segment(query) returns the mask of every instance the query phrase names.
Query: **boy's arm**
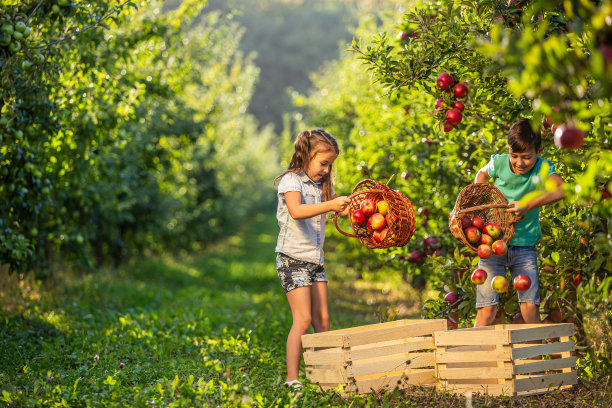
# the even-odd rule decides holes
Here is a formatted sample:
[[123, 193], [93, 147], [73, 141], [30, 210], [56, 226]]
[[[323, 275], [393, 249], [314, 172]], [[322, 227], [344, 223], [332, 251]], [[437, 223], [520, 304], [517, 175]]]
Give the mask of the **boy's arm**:
[[548, 177], [557, 184], [557, 190], [553, 192], [548, 191], [544, 194], [532, 200], [520, 208], [517, 201], [510, 202], [511, 207], [506, 211], [521, 217], [528, 211], [541, 207], [547, 204], [553, 203], [558, 201], [565, 197], [561, 187], [564, 183], [563, 179], [558, 174], [554, 173]]
[[488, 164], [487, 164], [477, 172], [474, 182], [475, 183], [485, 183], [489, 181], [490, 177], [488, 170]]

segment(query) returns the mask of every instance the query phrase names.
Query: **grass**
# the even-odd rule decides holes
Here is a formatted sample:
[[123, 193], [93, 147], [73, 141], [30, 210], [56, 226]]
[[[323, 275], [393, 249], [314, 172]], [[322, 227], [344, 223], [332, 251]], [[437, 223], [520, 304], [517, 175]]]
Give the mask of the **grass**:
[[[274, 249], [277, 227], [273, 216], [258, 216], [241, 234], [231, 237], [200, 254], [139, 260], [116, 270], [104, 270], [85, 276], [65, 271], [44, 284], [3, 275], [0, 296], [0, 405], [15, 407], [41, 406], [90, 407], [291, 406], [310, 407], [333, 406], [412, 406], [457, 407], [465, 404], [461, 398], [418, 388], [384, 395], [345, 398], [333, 392], [324, 393], [309, 385], [300, 394], [283, 389], [285, 338], [291, 323], [289, 308], [274, 269]], [[330, 308], [333, 329], [377, 322], [401, 300], [400, 317], [418, 317], [420, 308], [419, 295], [396, 276], [389, 274], [378, 280], [357, 280], [355, 271], [342, 265], [340, 256], [329, 250]], [[598, 389], [607, 384], [592, 384], [549, 396], [527, 398], [475, 399], [474, 406], [603, 406], [608, 406], [609, 398]]]

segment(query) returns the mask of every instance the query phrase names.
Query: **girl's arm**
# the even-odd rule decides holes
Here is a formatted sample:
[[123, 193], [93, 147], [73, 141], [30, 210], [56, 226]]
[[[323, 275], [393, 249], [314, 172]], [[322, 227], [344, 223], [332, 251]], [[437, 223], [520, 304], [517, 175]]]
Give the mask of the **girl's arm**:
[[557, 190], [553, 192], [548, 192], [532, 200], [522, 207], [518, 207], [518, 202], [514, 201], [509, 203], [512, 207], [507, 210], [507, 212], [513, 213], [518, 216], [524, 216], [525, 213], [529, 211], [543, 206], [544, 205], [556, 202], [564, 198], [564, 194], [562, 190], [562, 186], [564, 182], [562, 178], [558, 174], [554, 173], [548, 177], [552, 180], [557, 184]]
[[[348, 215], [349, 209], [348, 205], [350, 201], [349, 199], [345, 208], [345, 209], [338, 213], [338, 216], [343, 217], [349, 216]], [[340, 197], [334, 192], [332, 198], [333, 199]]]
[[346, 209], [350, 200], [349, 198], [344, 196], [336, 197], [331, 200], [313, 204], [303, 204], [301, 194], [299, 191], [289, 191], [284, 193], [284, 198], [290, 215], [295, 219], [304, 219], [313, 217], [330, 211], [341, 212]]

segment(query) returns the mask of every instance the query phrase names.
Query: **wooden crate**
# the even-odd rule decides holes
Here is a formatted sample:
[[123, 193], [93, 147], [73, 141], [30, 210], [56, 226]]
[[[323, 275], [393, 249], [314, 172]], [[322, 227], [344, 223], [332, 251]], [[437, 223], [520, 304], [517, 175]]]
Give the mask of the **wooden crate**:
[[574, 333], [574, 325], [570, 323], [562, 324], [510, 324], [464, 329], [434, 333], [434, 340], [436, 347], [436, 368], [437, 388], [463, 394], [468, 390], [495, 395], [521, 396], [544, 393], [554, 389], [568, 388], [577, 383], [576, 357], [572, 356], [574, 349], [574, 343], [570, 338]]
[[340, 384], [345, 392], [364, 394], [376, 391], [404, 388], [408, 385], [435, 384], [435, 363], [433, 333], [437, 331], [446, 330], [447, 324], [445, 320], [402, 320], [312, 334], [302, 335], [302, 344], [305, 349], [304, 356], [307, 377], [312, 383], [317, 383], [324, 389], [336, 389]]

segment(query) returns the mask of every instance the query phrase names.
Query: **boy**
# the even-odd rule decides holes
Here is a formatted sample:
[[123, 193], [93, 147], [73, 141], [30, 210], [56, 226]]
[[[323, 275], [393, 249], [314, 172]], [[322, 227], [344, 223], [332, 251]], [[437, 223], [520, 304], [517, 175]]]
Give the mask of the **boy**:
[[[488, 276], [485, 283], [477, 286], [477, 298], [476, 302], [477, 314], [475, 327], [494, 324], [499, 296], [491, 287], [491, 281], [496, 276], [505, 274], [505, 268], [508, 267], [513, 278], [520, 274], [526, 274], [531, 279], [532, 285], [527, 291], [518, 292], [521, 313], [525, 323], [540, 323], [539, 308], [540, 301], [537, 259], [535, 245], [542, 236], [539, 221], [539, 207], [558, 201], [564, 197], [561, 187], [563, 180], [555, 171], [554, 164], [538, 156], [543, 151], [540, 134], [533, 131], [528, 119], [522, 119], [512, 125], [508, 134], [508, 142], [509, 154], [493, 155], [489, 163], [476, 174], [475, 183], [486, 183], [491, 176], [495, 179], [494, 184], [509, 202], [510, 207], [507, 211], [522, 219], [514, 224], [515, 233], [508, 245], [508, 253], [503, 256], [494, 256], [488, 259], [480, 259], [478, 267], [487, 271]], [[534, 190], [534, 177], [538, 175], [543, 162], [549, 163], [548, 177], [557, 184], [557, 190], [543, 195], [520, 207], [518, 201], [526, 194]]]

